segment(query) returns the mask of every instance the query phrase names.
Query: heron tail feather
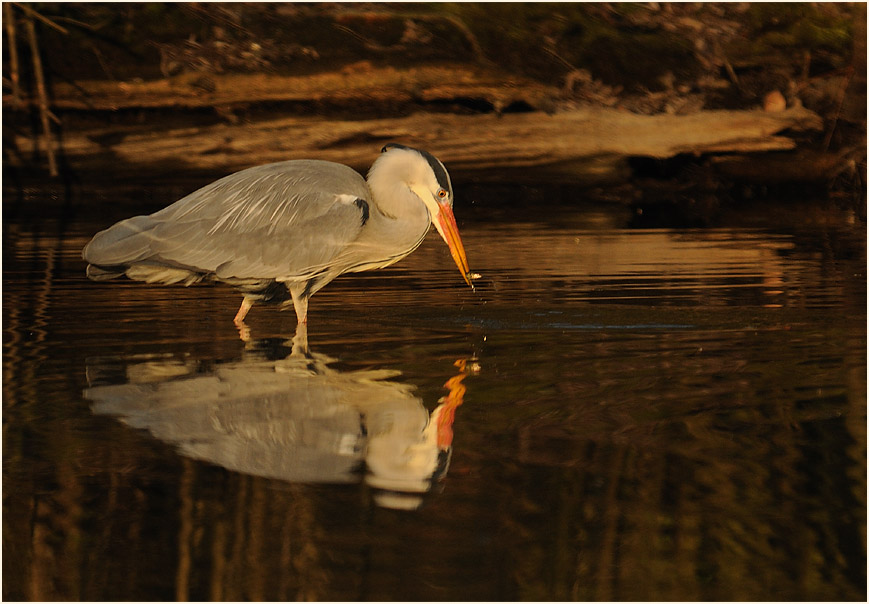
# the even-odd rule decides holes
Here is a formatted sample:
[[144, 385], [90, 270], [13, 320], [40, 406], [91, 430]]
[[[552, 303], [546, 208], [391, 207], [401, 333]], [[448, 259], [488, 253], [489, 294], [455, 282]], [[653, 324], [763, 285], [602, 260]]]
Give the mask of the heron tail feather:
[[89, 264], [87, 268], [87, 275], [90, 279], [98, 281], [107, 280], [126, 274], [129, 278], [150, 283], [160, 283], [169, 284], [181, 282], [187, 285], [201, 281], [205, 275], [191, 267], [182, 266], [161, 257], [160, 250], [154, 248], [166, 242], [158, 233], [157, 228], [164, 223], [149, 216], [137, 216], [120, 222], [96, 235], [83, 249], [82, 256]]
[[86, 245], [82, 252], [82, 257], [92, 265], [104, 267], [113, 267], [126, 265], [146, 259], [153, 255], [152, 242], [149, 232], [161, 223], [148, 216], [137, 216], [118, 223], [107, 229], [96, 234], [92, 240]]

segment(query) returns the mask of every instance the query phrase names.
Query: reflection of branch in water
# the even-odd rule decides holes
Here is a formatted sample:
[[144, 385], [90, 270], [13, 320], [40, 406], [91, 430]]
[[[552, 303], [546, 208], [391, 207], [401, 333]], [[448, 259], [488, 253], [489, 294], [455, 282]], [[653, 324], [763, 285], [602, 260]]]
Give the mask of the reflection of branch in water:
[[449, 392], [430, 416], [411, 386], [389, 380], [398, 373], [382, 370], [340, 372], [329, 366], [335, 359], [309, 351], [303, 325], [293, 340], [292, 353], [283, 339], [278, 346], [266, 340], [248, 341], [242, 360], [205, 368], [188, 358], [180, 360], [171, 356], [113, 359], [88, 363], [88, 380], [93, 386], [84, 392], [96, 413], [115, 415], [130, 426], [145, 429], [158, 438], [175, 445], [183, 455], [217, 464], [234, 471], [292, 482], [366, 483], [378, 490], [375, 496], [380, 505], [415, 508], [448, 470], [455, 410], [464, 395], [465, 361], [457, 362], [461, 372], [446, 383]]

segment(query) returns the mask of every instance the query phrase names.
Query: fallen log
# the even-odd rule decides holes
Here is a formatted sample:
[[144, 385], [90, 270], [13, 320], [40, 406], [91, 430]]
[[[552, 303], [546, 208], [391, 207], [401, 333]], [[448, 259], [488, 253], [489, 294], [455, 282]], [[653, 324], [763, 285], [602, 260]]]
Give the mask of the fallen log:
[[510, 77], [486, 69], [461, 66], [436, 66], [426, 65], [410, 68], [378, 67], [367, 61], [358, 61], [335, 71], [296, 76], [262, 73], [241, 74], [186, 73], [175, 77], [153, 80], [60, 82], [53, 87], [53, 104], [56, 109], [93, 112], [138, 109], [174, 110], [215, 109], [222, 111], [268, 103], [294, 103], [325, 104], [343, 107], [348, 114], [358, 114], [361, 107], [381, 108], [402, 103], [447, 103], [461, 98], [488, 104], [497, 111], [519, 101], [533, 108], [543, 105], [558, 93], [557, 89], [526, 78]]
[[[106, 129], [67, 133], [62, 146], [66, 161], [74, 170], [104, 173], [108, 169], [117, 176], [158, 172], [166, 174], [227, 173], [256, 164], [299, 158], [319, 158], [348, 164], [360, 170], [366, 170], [384, 142], [395, 141], [427, 149], [438, 156], [456, 173], [472, 173], [479, 179], [509, 177], [521, 182], [523, 171], [558, 181], [593, 184], [624, 177], [629, 157], [671, 158], [680, 154], [736, 154], [792, 150], [797, 143], [783, 132], [794, 133], [821, 129], [821, 117], [799, 106], [780, 112], [748, 111], [703, 111], [688, 115], [640, 115], [612, 109], [590, 108], [551, 114], [539, 113], [464, 115], [421, 113], [399, 118], [353, 121], [312, 117], [293, 117], [244, 123], [145, 131]], [[18, 148], [26, 148], [29, 142], [20, 136]]]
[[[114, 122], [111, 127], [64, 128], [62, 154], [72, 170], [115, 174], [119, 176], [159, 173], [165, 176], [225, 173], [266, 162], [312, 157], [341, 162], [365, 171], [384, 142], [397, 141], [426, 148], [440, 157], [454, 173], [473, 173], [477, 179], [510, 177], [515, 182], [527, 177], [596, 185], [629, 177], [628, 160], [633, 157], [670, 158], [680, 154], [747, 154], [795, 149], [796, 145], [790, 134], [821, 129], [822, 119], [802, 106], [782, 111], [703, 111], [682, 115], [640, 115], [616, 108], [592, 107], [549, 112], [501, 113], [502, 109], [518, 104], [537, 109], [551, 105], [558, 92], [533, 80], [512, 79], [480, 67], [428, 66], [401, 69], [374, 66], [363, 60], [334, 72], [294, 76], [271, 74], [185, 74], [160, 80], [120, 82], [94, 81], [55, 84], [51, 108], [65, 115], [88, 115], [98, 123]], [[494, 111], [469, 115], [427, 112], [425, 108], [448, 107], [461, 102], [484, 104]], [[23, 132], [11, 136], [18, 149], [33, 148], [34, 142]], [[306, 107], [314, 116], [288, 115], [294, 103]], [[360, 115], [383, 116], [392, 107], [396, 117], [359, 120]], [[338, 108], [341, 118], [323, 116], [327, 107]], [[146, 122], [139, 125], [129, 119], [138, 113]], [[202, 112], [212, 115], [211, 123], [203, 125]], [[170, 115], [173, 127], [156, 116]]]

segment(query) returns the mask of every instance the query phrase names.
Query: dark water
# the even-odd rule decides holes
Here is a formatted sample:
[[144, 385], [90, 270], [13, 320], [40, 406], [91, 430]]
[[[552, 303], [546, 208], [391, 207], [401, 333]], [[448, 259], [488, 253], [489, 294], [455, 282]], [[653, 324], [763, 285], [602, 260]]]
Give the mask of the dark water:
[[443, 244], [433, 234], [414, 255], [392, 268], [336, 281], [312, 298], [305, 355], [291, 313], [256, 306], [248, 319], [252, 339], [244, 343], [230, 321], [241, 298], [227, 286], [157, 287], [128, 282], [87, 282], [79, 250], [93, 233], [131, 212], [106, 203], [104, 212], [40, 210], [39, 190], [26, 198], [29, 209], [4, 220], [3, 595], [5, 599], [162, 600], [864, 600], [866, 596], [866, 229], [843, 214], [788, 207], [704, 230], [629, 229], [621, 212], [563, 208], [543, 213], [483, 204], [457, 212], [472, 269], [482, 275], [477, 294], [464, 286]]

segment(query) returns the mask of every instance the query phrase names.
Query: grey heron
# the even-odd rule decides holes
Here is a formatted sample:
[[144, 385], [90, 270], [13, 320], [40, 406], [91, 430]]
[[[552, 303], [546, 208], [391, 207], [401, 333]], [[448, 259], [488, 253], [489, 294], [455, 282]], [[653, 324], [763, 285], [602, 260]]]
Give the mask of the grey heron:
[[445, 242], [466, 283], [473, 288], [466, 256], [453, 212], [453, 194], [450, 178], [444, 165], [430, 153], [395, 143], [386, 144], [368, 172], [367, 181], [349, 166], [320, 160], [291, 160], [248, 168], [215, 181], [154, 214], [126, 219], [95, 235], [82, 251], [90, 279], [105, 280], [125, 274], [131, 279], [153, 283], [189, 285], [204, 280], [224, 281], [240, 289], [244, 297], [234, 321], [239, 326], [255, 301], [293, 304], [300, 325], [306, 322], [309, 297], [343, 273], [387, 267], [412, 253], [422, 242], [433, 223]]

